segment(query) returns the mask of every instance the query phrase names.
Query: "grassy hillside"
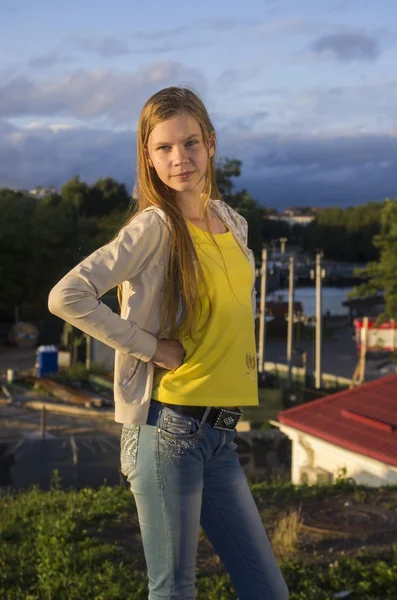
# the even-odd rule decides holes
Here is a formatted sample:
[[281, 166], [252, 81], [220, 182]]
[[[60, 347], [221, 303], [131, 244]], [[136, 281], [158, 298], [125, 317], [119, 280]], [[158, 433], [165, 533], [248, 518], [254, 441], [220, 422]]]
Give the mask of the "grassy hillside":
[[[0, 599], [5, 600], [142, 600], [147, 598], [145, 568], [133, 498], [126, 488], [105, 486], [99, 489], [62, 490], [55, 474], [52, 489], [46, 492], [35, 489], [14, 494], [1, 494], [0, 499]], [[335, 593], [350, 590], [349, 600], [397, 599], [397, 532], [391, 531], [365, 539], [358, 537], [348, 538], [334, 533], [320, 534], [302, 527], [302, 515], [309, 505], [323, 502], [339, 504], [380, 506], [391, 511], [397, 510], [397, 488], [367, 489], [342, 481], [331, 487], [296, 487], [288, 483], [253, 483], [252, 488], [291, 592], [291, 600], [324, 600], [334, 598]], [[200, 540], [198, 563], [198, 600], [230, 600], [236, 597], [228, 577], [203, 535]]]

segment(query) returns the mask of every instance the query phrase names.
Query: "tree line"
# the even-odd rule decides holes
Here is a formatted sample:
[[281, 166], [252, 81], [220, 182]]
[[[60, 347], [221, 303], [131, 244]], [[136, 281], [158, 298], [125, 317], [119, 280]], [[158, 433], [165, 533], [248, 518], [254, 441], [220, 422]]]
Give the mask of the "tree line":
[[[29, 305], [32, 316], [42, 316], [46, 311], [48, 293], [54, 283], [84, 257], [111, 239], [126, 220], [135, 205], [125, 185], [111, 178], [99, 179], [91, 186], [75, 177], [64, 184], [59, 193], [52, 193], [42, 198], [33, 197], [29, 193], [2, 188], [0, 194], [0, 319], [12, 318], [14, 306]], [[358, 262], [377, 261], [384, 249], [383, 233], [391, 218], [397, 220], [397, 213], [389, 207], [397, 206], [393, 201], [375, 202], [352, 208], [343, 209], [338, 207], [323, 210], [309, 226], [290, 226], [285, 222], [268, 219], [273, 210], [263, 206], [253, 198], [246, 189], [236, 190], [235, 183], [241, 173], [241, 161], [226, 159], [218, 164], [216, 173], [218, 186], [224, 199], [228, 203], [247, 219], [249, 226], [249, 245], [259, 261], [262, 247], [281, 237], [287, 237], [289, 244], [299, 245], [310, 254], [323, 249], [325, 258]]]
[[314, 252], [318, 249], [322, 250], [326, 258], [332, 260], [356, 262], [366, 262], [377, 259], [379, 255], [378, 247], [373, 244], [373, 239], [380, 231], [381, 217], [384, 204], [380, 202], [370, 202], [359, 206], [343, 209], [338, 206], [325, 209], [319, 212], [315, 220], [313, 221], [300, 232], [300, 241], [303, 249], [309, 252]]

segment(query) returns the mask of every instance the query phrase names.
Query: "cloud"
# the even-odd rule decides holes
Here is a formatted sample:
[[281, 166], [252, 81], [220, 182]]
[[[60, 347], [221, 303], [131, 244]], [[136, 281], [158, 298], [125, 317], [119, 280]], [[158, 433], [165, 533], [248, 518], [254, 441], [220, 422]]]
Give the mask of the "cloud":
[[264, 87], [254, 92], [236, 92], [236, 101], [244, 102], [247, 97], [250, 106], [254, 100], [258, 109], [265, 110], [268, 114], [267, 126], [282, 132], [330, 132], [334, 134], [341, 131], [359, 132], [382, 131], [388, 130], [397, 120], [397, 79], [389, 79], [376, 84], [371, 81], [356, 85], [336, 85], [332, 87], [316, 87], [298, 90], [292, 90], [285, 87], [276, 88]]
[[[268, 206], [281, 207], [306, 204], [327, 205], [338, 203], [345, 206], [397, 195], [397, 135], [341, 135], [337, 137], [329, 135], [281, 135], [276, 133], [237, 129], [232, 132], [226, 125], [219, 133], [220, 145], [219, 156], [242, 159], [243, 175], [236, 183], [238, 187], [246, 187], [258, 201]], [[135, 168], [135, 134], [131, 131], [112, 131], [108, 129], [76, 126], [68, 128], [57, 122], [52, 125], [44, 125], [36, 121], [23, 129], [0, 121], [0, 186], [27, 188], [37, 185], [61, 185], [77, 173], [84, 181], [93, 182], [99, 177], [112, 176], [132, 187]]]
[[263, 110], [257, 110], [251, 112], [247, 111], [242, 115], [233, 115], [222, 113], [218, 113], [216, 112], [212, 113], [212, 119], [216, 130], [225, 130], [229, 133], [249, 132], [258, 128], [263, 131], [263, 123], [268, 120], [269, 115], [267, 111]]
[[[69, 36], [65, 38], [65, 44], [71, 44], [74, 49], [80, 52], [96, 54], [105, 59], [128, 55], [152, 53], [162, 53], [178, 50], [193, 49], [204, 46], [214, 45], [216, 41], [213, 37], [214, 33], [219, 34], [237, 33], [250, 37], [254, 36], [278, 36], [282, 35], [311, 33], [318, 30], [323, 24], [296, 17], [288, 17], [275, 19], [259, 21], [250, 18], [232, 19], [198, 19], [177, 27], [145, 31], [139, 30], [121, 34], [119, 37], [109, 36], [100, 37], [96, 36]], [[182, 42], [180, 38], [188, 36], [189, 42]], [[142, 45], [142, 42], [153, 42], [153, 45]], [[201, 40], [195, 37], [201, 35]]]
[[[77, 36], [65, 38], [67, 42], [71, 42], [75, 50], [97, 54], [103, 58], [112, 58], [119, 56], [134, 54], [160, 53], [178, 50], [193, 49], [199, 47], [212, 45], [214, 41], [205, 34], [216, 32], [232, 32], [238, 29], [256, 26], [255, 20], [248, 19], [219, 19], [215, 20], [207, 19], [201, 19], [173, 28], [145, 31], [132, 31], [128, 36], [128, 42], [124, 40], [127, 36], [123, 35], [118, 38], [110, 36], [100, 37]], [[206, 42], [191, 39], [192, 33], [206, 36]], [[152, 45], [137, 47], [136, 42], [156, 42]], [[183, 42], [177, 41], [181, 36], [185, 36], [189, 33], [189, 42]]]
[[290, 35], [310, 34], [324, 26], [323, 22], [319, 22], [300, 17], [289, 16], [279, 18], [255, 23], [249, 29], [250, 33], [254, 33], [269, 37], [276, 37]]
[[4, 131], [0, 123], [0, 186], [28, 188], [45, 182], [49, 185], [61, 186], [64, 182], [76, 174], [81, 174], [82, 178], [88, 181], [93, 181], [104, 173], [114, 173], [117, 178], [131, 185], [133, 172], [134, 137], [131, 131], [116, 132], [102, 129], [94, 129], [87, 127], [61, 128], [56, 123], [54, 126], [35, 123], [24, 129], [15, 128]]
[[131, 38], [143, 39], [148, 40], [155, 40], [157, 41], [175, 37], [186, 33], [190, 25], [182, 25], [177, 27], [165, 29], [155, 30], [141, 31], [137, 31], [133, 32]]
[[137, 70], [133, 73], [124, 74], [102, 69], [90, 71], [78, 70], [63, 75], [57, 79], [43, 79], [34, 81], [24, 76], [14, 79], [0, 86], [0, 117], [52, 116], [73, 117], [77, 119], [91, 120], [101, 118], [116, 124], [127, 123], [134, 119], [149, 96], [163, 87], [171, 85], [193, 85], [201, 94], [205, 89], [205, 80], [201, 73], [193, 68], [186, 68], [182, 63], [174, 61], [159, 61]]
[[131, 53], [129, 46], [123, 41], [114, 37], [108, 36], [98, 39], [85, 37], [74, 39], [74, 46], [76, 50], [86, 52], [98, 54], [103, 58], [112, 58], [118, 56], [126, 55]]
[[362, 61], [374, 61], [380, 56], [381, 52], [380, 44], [376, 38], [365, 33], [360, 32], [346, 31], [322, 36], [318, 38], [311, 44], [311, 48], [317, 55], [327, 58], [331, 57], [341, 62]]
[[203, 20], [193, 24], [193, 28], [199, 26], [205, 29], [214, 30], [217, 32], [222, 31], [234, 31], [242, 28], [251, 26], [255, 24], [255, 20], [248, 18], [243, 18], [239, 19], [229, 19]]
[[236, 19], [225, 19], [201, 19], [193, 21], [177, 27], [157, 30], [139, 31], [132, 32], [131, 39], [140, 39], [161, 41], [187, 34], [210, 31], [223, 32], [234, 31], [243, 27], [249, 26], [255, 24], [254, 20], [248, 18]]
[[224, 93], [236, 88], [240, 91], [242, 84], [256, 78], [261, 72], [265, 66], [265, 61], [260, 62], [258, 61], [251, 64], [247, 64], [242, 68], [230, 68], [223, 71], [221, 73], [217, 78], [216, 83], [220, 90]]
[[209, 43], [190, 41], [189, 43], [167, 42], [165, 39], [162, 43], [155, 45], [136, 48], [116, 38], [110, 37], [96, 39], [94, 38], [80, 38], [72, 40], [75, 49], [81, 52], [97, 54], [103, 58], [106, 59], [129, 55], [163, 54], [169, 52], [183, 50], [188, 50], [199, 47], [211, 45]]
[[329, 12], [345, 12], [347, 8], [351, 10], [357, 9], [361, 12], [365, 6], [366, 0], [349, 0], [348, 7], [346, 1], [347, 0], [328, 0], [328, 7]]
[[28, 63], [28, 67], [37, 68], [50, 68], [57, 65], [62, 64], [74, 62], [76, 59], [69, 57], [65, 56], [61, 56], [55, 51], [53, 51], [48, 53], [38, 56], [32, 59]]
[[[250, 133], [238, 141], [239, 155], [245, 164], [241, 184], [246, 186], [258, 200], [269, 206], [302, 205], [302, 204], [325, 205], [339, 204], [346, 206], [397, 195], [397, 135], [342, 135], [338, 136], [318, 135], [307, 136], [303, 135], [256, 134]], [[222, 146], [233, 146], [233, 141], [225, 138]]]
[[336, 136], [319, 134], [315, 135], [283, 135], [272, 133], [256, 135], [252, 133], [242, 142], [245, 146], [250, 143], [254, 148], [252, 166], [256, 172], [267, 173], [269, 169], [274, 172], [297, 171], [309, 170], [316, 173], [316, 178], [320, 171], [325, 178], [333, 177], [333, 173], [341, 169], [356, 169], [385, 164], [397, 164], [397, 154], [394, 155], [397, 144], [397, 136], [384, 134], [358, 134], [354, 135], [348, 134]]

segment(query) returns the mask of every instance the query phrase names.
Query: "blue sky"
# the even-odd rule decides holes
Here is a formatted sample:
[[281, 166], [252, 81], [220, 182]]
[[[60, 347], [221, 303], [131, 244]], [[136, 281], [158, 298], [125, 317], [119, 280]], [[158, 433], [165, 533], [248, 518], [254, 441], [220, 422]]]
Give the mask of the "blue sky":
[[296, 205], [350, 205], [397, 195], [397, 3], [393, 0], [252, 0], [241, 2], [226, 0], [191, 2], [174, 1], [92, 0], [51, 0], [2, 0], [2, 34], [0, 38], [0, 185], [19, 188], [47, 185], [58, 186], [76, 174], [89, 183], [100, 177], [112, 176], [132, 187], [134, 175], [136, 122], [142, 105], [152, 93], [168, 85], [190, 85], [204, 99], [218, 132], [219, 157], [240, 158], [244, 165], [237, 187], [245, 186], [263, 205], [279, 208]]

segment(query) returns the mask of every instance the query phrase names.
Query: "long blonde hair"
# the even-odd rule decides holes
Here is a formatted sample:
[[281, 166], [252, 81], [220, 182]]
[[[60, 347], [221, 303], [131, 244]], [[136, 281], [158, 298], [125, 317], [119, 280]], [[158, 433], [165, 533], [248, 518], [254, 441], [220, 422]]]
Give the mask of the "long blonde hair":
[[[210, 142], [216, 146], [215, 130], [203, 102], [194, 92], [187, 88], [168, 87], [154, 94], [144, 105], [139, 118], [137, 132], [137, 182], [134, 189], [136, 200], [135, 210], [125, 223], [127, 224], [148, 206], [160, 207], [167, 215], [170, 228], [170, 248], [168, 265], [166, 271], [164, 292], [162, 301], [160, 326], [163, 333], [167, 331], [170, 337], [178, 337], [177, 313], [181, 292], [185, 308], [184, 333], [193, 337], [201, 306], [199, 295], [199, 285], [202, 283], [209, 299], [205, 277], [201, 267], [184, 217], [175, 200], [175, 192], [161, 181], [154, 168], [150, 168], [146, 150], [150, 133], [157, 124], [181, 113], [186, 113], [194, 117], [200, 125], [204, 143], [208, 152], [208, 163], [204, 189], [202, 195], [204, 202], [203, 206], [205, 223], [209, 232], [209, 199], [221, 199], [216, 183], [215, 172], [215, 156], [209, 157]], [[117, 289], [120, 306], [122, 301], [122, 285]], [[209, 300], [210, 312], [212, 306]], [[211, 233], [211, 238], [216, 243]]]

